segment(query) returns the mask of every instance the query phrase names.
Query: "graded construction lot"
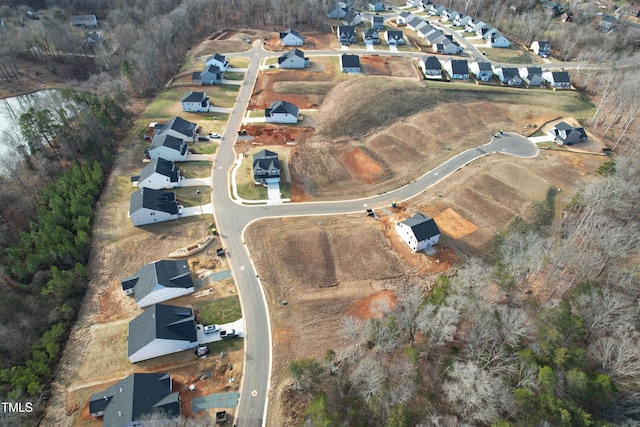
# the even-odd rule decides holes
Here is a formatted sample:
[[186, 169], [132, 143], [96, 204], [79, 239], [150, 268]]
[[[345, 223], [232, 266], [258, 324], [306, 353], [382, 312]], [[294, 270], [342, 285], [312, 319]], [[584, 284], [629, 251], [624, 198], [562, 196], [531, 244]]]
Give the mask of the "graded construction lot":
[[[287, 365], [291, 360], [311, 357], [322, 360], [329, 348], [340, 355], [348, 345], [338, 332], [342, 318], [352, 315], [368, 318], [394, 301], [392, 292], [398, 284], [407, 283], [429, 287], [437, 276], [452, 267], [460, 256], [485, 254], [494, 235], [516, 215], [525, 215], [531, 201], [542, 200], [550, 185], [562, 190], [557, 196], [557, 206], [564, 206], [572, 196], [572, 189], [592, 178], [596, 168], [606, 159], [598, 156], [544, 150], [534, 159], [518, 159], [505, 155], [495, 154], [479, 159], [411, 200], [401, 202], [398, 209], [389, 208], [378, 210], [380, 218], [376, 220], [361, 214], [261, 220], [251, 225], [246, 231], [246, 241], [264, 288], [270, 312], [273, 341], [273, 364], [272, 391], [267, 425], [294, 425], [285, 417], [292, 412], [287, 406], [285, 394], [289, 383]], [[395, 221], [402, 220], [418, 211], [436, 217], [442, 224], [442, 237], [434, 255], [414, 254], [395, 234], [392, 227]]]

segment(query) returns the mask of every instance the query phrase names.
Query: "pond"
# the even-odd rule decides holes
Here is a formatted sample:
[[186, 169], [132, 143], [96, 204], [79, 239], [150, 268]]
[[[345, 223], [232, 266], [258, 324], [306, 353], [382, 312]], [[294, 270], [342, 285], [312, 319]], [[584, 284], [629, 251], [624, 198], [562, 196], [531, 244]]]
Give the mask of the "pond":
[[[3, 143], [5, 132], [12, 132], [17, 134], [21, 139], [22, 137], [20, 130], [19, 121], [19, 116], [32, 107], [36, 108], [59, 90], [56, 89], [38, 91], [28, 94], [4, 99], [0, 99], [0, 157], [11, 152], [11, 148]], [[4, 169], [0, 165], [0, 172]]]

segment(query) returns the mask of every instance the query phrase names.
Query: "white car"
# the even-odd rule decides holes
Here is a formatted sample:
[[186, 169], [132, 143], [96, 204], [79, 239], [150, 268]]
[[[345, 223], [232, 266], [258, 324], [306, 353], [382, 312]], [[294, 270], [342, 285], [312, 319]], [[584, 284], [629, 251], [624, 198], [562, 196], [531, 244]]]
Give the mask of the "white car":
[[210, 138], [214, 138], [217, 139], [221, 138], [221, 135], [218, 133], [210, 133], [209, 136]]
[[204, 333], [207, 334], [215, 332], [219, 330], [219, 326], [217, 325], [208, 325], [204, 327]]

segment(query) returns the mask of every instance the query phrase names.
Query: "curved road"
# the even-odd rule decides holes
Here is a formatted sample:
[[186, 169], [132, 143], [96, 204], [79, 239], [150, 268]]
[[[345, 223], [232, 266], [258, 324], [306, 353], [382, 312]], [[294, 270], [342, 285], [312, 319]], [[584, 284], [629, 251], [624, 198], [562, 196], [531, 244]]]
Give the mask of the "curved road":
[[[537, 155], [537, 147], [526, 138], [515, 134], [496, 135], [488, 144], [462, 152], [416, 180], [398, 189], [376, 196], [356, 200], [275, 205], [243, 206], [231, 198], [230, 172], [236, 160], [233, 145], [247, 107], [263, 59], [273, 55], [263, 49], [262, 42], [257, 40], [250, 51], [227, 55], [249, 57], [250, 63], [233, 110], [229, 117], [213, 166], [212, 179], [212, 197], [215, 219], [226, 254], [227, 259], [239, 291], [245, 325], [245, 361], [240, 400], [235, 424], [239, 427], [262, 427], [266, 420], [267, 401], [271, 371], [271, 346], [270, 321], [263, 290], [249, 253], [244, 244], [244, 230], [252, 222], [260, 218], [281, 216], [342, 214], [387, 206], [393, 201], [401, 201], [413, 197], [476, 159], [491, 153], [502, 153], [520, 157], [533, 157]], [[336, 55], [335, 50], [324, 53]]]

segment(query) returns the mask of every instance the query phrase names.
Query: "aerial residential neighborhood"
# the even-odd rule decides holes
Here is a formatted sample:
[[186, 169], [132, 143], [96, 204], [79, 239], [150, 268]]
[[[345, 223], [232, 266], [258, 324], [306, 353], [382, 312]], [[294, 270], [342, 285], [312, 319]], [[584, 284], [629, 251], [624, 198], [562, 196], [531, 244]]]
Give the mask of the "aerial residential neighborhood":
[[632, 1], [528, 2], [410, 1], [250, 3], [65, 2], [56, 0], [0, 7], [0, 93], [4, 122], [0, 123], [0, 312], [0, 393], [4, 425], [121, 426], [156, 424], [183, 426], [417, 425], [636, 425], [640, 376], [632, 363], [640, 358], [639, 289], [635, 272], [640, 249], [637, 187], [640, 183], [639, 59], [640, 9]]

